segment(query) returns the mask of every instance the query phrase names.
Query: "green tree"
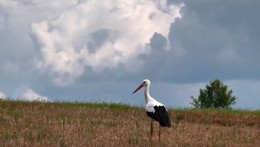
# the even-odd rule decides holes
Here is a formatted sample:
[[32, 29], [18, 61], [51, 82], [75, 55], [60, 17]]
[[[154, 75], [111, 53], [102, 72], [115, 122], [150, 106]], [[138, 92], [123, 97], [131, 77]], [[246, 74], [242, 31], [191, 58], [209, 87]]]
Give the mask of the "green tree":
[[234, 105], [237, 98], [238, 97], [232, 96], [233, 91], [232, 90], [228, 90], [228, 86], [224, 85], [220, 80], [216, 80], [212, 82], [208, 85], [207, 84], [205, 89], [200, 89], [200, 93], [197, 99], [192, 96], [191, 95], [191, 99], [194, 101], [190, 104], [192, 105], [196, 108], [226, 108], [231, 109], [231, 105]]

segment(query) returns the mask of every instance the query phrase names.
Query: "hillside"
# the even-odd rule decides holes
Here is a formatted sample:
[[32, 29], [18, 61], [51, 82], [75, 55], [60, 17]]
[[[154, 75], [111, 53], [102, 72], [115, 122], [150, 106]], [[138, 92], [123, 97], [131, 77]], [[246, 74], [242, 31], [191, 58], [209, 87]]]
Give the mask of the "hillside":
[[159, 146], [260, 146], [260, 111], [228, 110], [195, 110], [189, 109], [183, 110], [169, 109], [170, 116], [173, 126], [172, 128], [162, 128], [161, 141], [162, 142], [158, 143], [158, 124], [154, 125], [154, 132], [153, 141], [149, 143], [150, 121], [147, 117], [144, 108], [134, 107], [122, 104], [106, 104], [84, 103], [48, 103], [34, 102], [6, 101], [0, 100], [0, 143], [4, 146], [152, 146], [150, 145]]

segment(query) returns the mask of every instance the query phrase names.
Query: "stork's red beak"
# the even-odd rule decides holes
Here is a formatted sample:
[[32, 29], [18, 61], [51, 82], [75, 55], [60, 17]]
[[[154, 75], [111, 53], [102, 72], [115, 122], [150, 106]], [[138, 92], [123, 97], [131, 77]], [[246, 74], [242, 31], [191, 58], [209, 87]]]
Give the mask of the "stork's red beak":
[[136, 90], [131, 94], [133, 94], [143, 87], [143, 84], [142, 84], [138, 86]]

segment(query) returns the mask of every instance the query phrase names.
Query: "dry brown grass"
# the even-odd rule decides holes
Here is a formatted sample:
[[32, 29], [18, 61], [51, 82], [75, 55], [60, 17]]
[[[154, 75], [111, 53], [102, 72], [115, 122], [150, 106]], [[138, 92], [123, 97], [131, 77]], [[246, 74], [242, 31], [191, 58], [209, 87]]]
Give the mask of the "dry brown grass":
[[9, 101], [0, 101], [0, 143], [4, 146], [260, 146], [260, 115], [259, 111], [251, 112], [229, 112], [213, 110], [212, 111], [186, 110], [174, 110], [170, 109], [170, 116], [173, 124], [173, 128], [163, 128], [161, 141], [159, 144], [157, 134], [158, 124], [154, 125], [155, 130], [152, 142], [149, 142], [150, 121], [147, 117], [144, 109], [135, 107], [105, 104], [80, 104], [58, 103], [21, 102]]

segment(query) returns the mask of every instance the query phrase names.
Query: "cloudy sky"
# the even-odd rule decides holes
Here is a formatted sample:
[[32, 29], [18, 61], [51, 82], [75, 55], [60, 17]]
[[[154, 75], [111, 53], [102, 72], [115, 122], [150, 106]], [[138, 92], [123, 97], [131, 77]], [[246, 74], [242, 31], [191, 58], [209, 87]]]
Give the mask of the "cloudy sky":
[[169, 107], [189, 107], [191, 101], [190, 96], [198, 96], [199, 90], [211, 81], [219, 79], [233, 90], [233, 95], [238, 97], [235, 108], [260, 109], [260, 28], [260, 0], [214, 0], [210, 1], [200, 0], [193, 1], [169, 0], [107, 0], [103, 2], [96, 0], [0, 0], [0, 97], [31, 100], [37, 98], [41, 100], [60, 101], [99, 101], [120, 102], [138, 105], [144, 105], [143, 92], [139, 92], [134, 95], [130, 94], [146, 77], [152, 81], [151, 95]]

